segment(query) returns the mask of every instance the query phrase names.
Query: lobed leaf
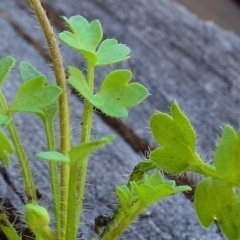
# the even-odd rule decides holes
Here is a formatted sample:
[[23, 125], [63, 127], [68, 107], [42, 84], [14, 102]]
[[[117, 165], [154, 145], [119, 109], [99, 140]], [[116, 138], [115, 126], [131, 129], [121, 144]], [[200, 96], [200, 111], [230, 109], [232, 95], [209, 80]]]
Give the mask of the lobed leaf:
[[148, 90], [142, 85], [137, 83], [128, 83], [131, 79], [132, 75], [131, 71], [123, 69], [124, 70], [117, 70], [112, 72], [106, 76], [102, 83], [100, 90], [96, 95], [103, 100], [103, 104], [99, 108], [102, 112], [110, 116], [115, 117], [123, 118], [128, 116], [127, 109], [135, 106], [141, 103], [149, 94]]
[[106, 136], [101, 138], [101, 139], [94, 141], [80, 144], [72, 148], [71, 149], [68, 153], [70, 160], [71, 163], [80, 162], [85, 160], [88, 155], [97, 150], [105, 145], [109, 143], [115, 138], [114, 135], [108, 135]]
[[221, 180], [207, 178], [200, 183], [197, 187], [195, 193], [195, 206], [198, 217], [201, 223], [204, 227], [208, 227], [212, 224], [214, 220], [217, 220], [219, 227], [229, 240], [236, 240], [240, 238], [240, 210], [239, 206], [237, 202], [237, 196], [232, 185]]
[[20, 64], [20, 74], [23, 81], [24, 82], [25, 82], [34, 78], [38, 77], [42, 75], [38, 70], [29, 63], [25, 61], [22, 61]]
[[96, 52], [96, 48], [100, 42], [102, 38], [103, 35], [101, 25], [99, 21], [95, 20], [89, 23], [86, 19], [81, 16], [77, 15], [73, 16], [68, 19], [65, 16], [64, 18], [71, 30], [71, 32], [67, 31], [65, 31], [59, 34], [59, 39], [67, 45], [72, 48], [81, 52], [90, 64], [94, 66], [97, 60]]
[[185, 171], [189, 170], [193, 165], [198, 165], [200, 160], [195, 152], [196, 140], [195, 134], [192, 126], [189, 120], [184, 114], [179, 107], [175, 101], [171, 107], [171, 111], [172, 117], [167, 114], [163, 113], [157, 113], [153, 115], [150, 119], [150, 128], [153, 135], [155, 139], [161, 146], [161, 148], [157, 148], [151, 153], [149, 157], [156, 165], [164, 170], [169, 173], [174, 174], [180, 174]]
[[33, 113], [42, 114], [43, 112], [43, 108], [48, 106], [54, 102], [61, 93], [62, 91], [58, 86], [52, 85], [46, 85], [47, 81], [45, 77], [46, 76], [41, 75], [33, 79], [27, 81], [20, 87], [14, 100], [11, 106], [10, 107], [10, 111], [17, 112], [29, 112]]
[[10, 56], [5, 56], [0, 59], [0, 86], [1, 86], [8, 75], [13, 67], [15, 63], [15, 59]]
[[49, 161], [62, 162], [69, 163], [70, 161], [68, 157], [67, 157], [61, 153], [52, 151], [48, 151], [44, 152], [40, 152], [35, 155], [36, 158], [38, 158], [42, 160]]
[[6, 167], [9, 166], [10, 162], [10, 157], [9, 159], [8, 153], [12, 153], [14, 152], [14, 148], [12, 144], [6, 136], [2, 130], [0, 130], [0, 142], [1, 146], [0, 151], [0, 158], [3, 163]]
[[214, 162], [217, 170], [227, 181], [234, 183], [239, 186], [240, 182], [240, 130], [237, 134], [234, 129], [230, 126], [226, 125], [223, 130], [222, 136], [220, 142], [217, 147], [214, 158]]
[[[22, 61], [20, 64], [20, 72], [23, 82], [25, 82], [31, 80], [35, 78], [39, 78], [40, 77], [44, 78], [46, 77], [42, 74], [34, 67], [29, 63], [25, 61]], [[58, 111], [58, 105], [56, 101], [54, 101], [54, 102], [47, 106], [43, 108], [42, 108], [40, 112], [36, 112], [42, 119], [45, 125], [52, 125], [54, 117], [55, 117]], [[46, 84], [48, 84], [47, 82]]]
[[95, 20], [89, 23], [86, 19], [81, 16], [77, 15], [68, 19], [65, 16], [64, 19], [69, 26], [71, 31], [64, 31], [59, 34], [59, 39], [68, 46], [76, 50], [82, 54], [90, 65], [95, 67], [98, 66], [103, 66], [120, 62], [126, 60], [130, 58], [129, 54], [131, 50], [123, 44], [119, 44], [116, 39], [105, 39], [100, 45], [103, 35], [101, 25], [99, 21]]
[[97, 94], [92, 94], [81, 71], [74, 67], [69, 67], [69, 71], [70, 75], [68, 83], [84, 97], [96, 107], [109, 116], [123, 118], [128, 116], [127, 109], [128, 108], [135, 106], [142, 102], [149, 94], [149, 93], [145, 87], [137, 83], [132, 83], [128, 84], [132, 76], [131, 71], [127, 70], [118, 70], [114, 71], [107, 75], [102, 84], [100, 90]]
[[146, 175], [142, 181], [136, 182], [130, 182], [130, 188], [125, 185], [116, 188], [116, 192], [119, 199], [120, 205], [123, 209], [124, 213], [128, 215], [134, 215], [139, 214], [143, 211], [150, 206], [163, 198], [176, 193], [184, 191], [189, 191], [192, 189], [187, 186], [176, 187], [174, 181], [169, 181], [163, 182], [163, 176], [158, 172], [156, 172], [150, 176]]
[[129, 53], [130, 55], [130, 48], [123, 44], [119, 44], [117, 40], [113, 39], [107, 39], [103, 41], [99, 47], [96, 54], [97, 56], [97, 61], [95, 66], [102, 66], [120, 62], [126, 60], [130, 58]]
[[98, 97], [95, 96], [97, 95], [93, 95], [90, 91], [85, 78], [82, 72], [78, 69], [70, 66], [69, 68], [68, 66], [69, 73], [70, 75], [68, 81], [69, 85], [71, 86], [77, 91], [85, 98], [90, 101], [93, 105], [97, 107], [102, 105], [103, 103], [102, 99]]

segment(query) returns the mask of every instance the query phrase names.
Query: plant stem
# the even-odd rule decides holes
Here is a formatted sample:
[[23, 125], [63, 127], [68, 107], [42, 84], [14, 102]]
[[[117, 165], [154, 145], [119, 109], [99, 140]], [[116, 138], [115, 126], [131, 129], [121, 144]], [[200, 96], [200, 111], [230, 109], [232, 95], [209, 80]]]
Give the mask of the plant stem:
[[[61, 152], [65, 155], [69, 151], [71, 146], [70, 133], [70, 120], [69, 111], [68, 94], [65, 79], [65, 75], [62, 58], [60, 52], [56, 38], [54, 32], [42, 6], [40, 0], [29, 0], [30, 4], [34, 11], [37, 17], [42, 29], [46, 39], [51, 56], [55, 75], [57, 84], [63, 91], [59, 98], [59, 110], [60, 118], [59, 116], [60, 126], [60, 142]], [[68, 191], [69, 179], [69, 165], [65, 163], [62, 163], [61, 168], [61, 214], [61, 227], [62, 231], [61, 239], [65, 239], [66, 228], [67, 222]]]
[[[57, 163], [52, 161], [50, 161], [49, 164], [50, 173], [51, 187], [52, 191], [53, 203], [55, 219], [55, 226], [58, 238], [59, 240], [61, 236], [61, 192], [59, 187], [58, 170]], [[48, 145], [48, 150], [51, 151], [55, 151], [55, 142], [54, 135], [55, 137], [53, 123], [50, 125], [48, 121], [44, 121], [44, 125], [45, 125], [47, 139]]]
[[190, 171], [204, 175], [208, 177], [216, 178], [217, 179], [224, 180], [224, 178], [219, 174], [215, 168], [215, 167], [212, 166], [203, 162], [203, 161], [197, 153], [195, 153], [195, 157], [196, 161], [197, 164], [193, 166], [193, 167], [189, 169]]
[[100, 237], [101, 240], [113, 240], [118, 239], [118, 238], [123, 231], [132, 223], [145, 208], [141, 208], [134, 212], [130, 214], [125, 214], [122, 209], [119, 205], [113, 216], [107, 227], [104, 231]]
[[[24, 149], [19, 135], [17, 131], [17, 129], [13, 121], [13, 119], [8, 125], [8, 130], [17, 154], [19, 163], [22, 173], [24, 184], [24, 189], [28, 199], [29, 204], [30, 203], [37, 203], [38, 200], [36, 192], [37, 188], [35, 186], [32, 173], [27, 159], [27, 156]], [[8, 106], [4, 96], [3, 95], [1, 90], [0, 92], [0, 104], [4, 111], [8, 111]], [[7, 114], [11, 115], [10, 113]]]
[[217, 179], [224, 180], [224, 179], [217, 171], [214, 167], [208, 164], [204, 163], [203, 163], [198, 167], [190, 170], [192, 171], [206, 176], [207, 177], [211, 177]]
[[15, 229], [11, 223], [9, 221], [6, 215], [7, 214], [1, 213], [0, 216], [0, 227], [1, 231], [5, 234], [8, 240], [21, 240], [20, 236], [17, 233]]
[[[68, 219], [67, 232], [66, 239], [76, 239], [77, 231], [79, 227], [79, 223], [81, 215], [82, 209], [83, 199], [85, 187], [87, 169], [88, 163], [88, 159], [84, 159], [80, 164], [77, 163], [71, 164], [70, 169], [69, 193], [69, 197], [68, 199], [69, 203], [68, 208]], [[86, 100], [84, 108], [83, 119], [82, 131], [81, 138], [81, 143], [90, 142], [92, 123], [93, 107], [91, 103]], [[87, 81], [90, 91], [93, 92], [94, 78], [94, 67], [88, 65], [88, 72]]]

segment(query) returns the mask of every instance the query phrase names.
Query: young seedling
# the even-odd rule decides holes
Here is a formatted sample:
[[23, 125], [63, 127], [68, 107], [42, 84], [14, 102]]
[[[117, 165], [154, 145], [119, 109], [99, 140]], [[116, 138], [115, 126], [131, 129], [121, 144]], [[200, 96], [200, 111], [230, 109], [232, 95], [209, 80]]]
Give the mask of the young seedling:
[[194, 130], [190, 122], [180, 109], [175, 101], [171, 108], [171, 116], [164, 113], [155, 113], [150, 120], [150, 127], [155, 140], [162, 146], [152, 152], [149, 157], [149, 161], [154, 163], [158, 167], [171, 174], [178, 175], [188, 171], [206, 176], [197, 186], [194, 199], [195, 206], [198, 217], [203, 227], [208, 227], [216, 220], [220, 228], [229, 240], [236, 240], [240, 238], [240, 212], [239, 197], [240, 175], [240, 164], [239, 160], [240, 156], [240, 130], [236, 133], [232, 126], [226, 125], [223, 130], [222, 136], [215, 152], [214, 157], [214, 166], [204, 163], [196, 152], [196, 138]]
[[[26, 197], [25, 214], [25, 222], [37, 240], [75, 240], [79, 231], [89, 157], [97, 150], [114, 140], [114, 135], [108, 135], [93, 141], [91, 136], [93, 109], [95, 108], [107, 116], [118, 118], [127, 118], [129, 108], [135, 107], [146, 99], [150, 92], [141, 84], [131, 82], [132, 74], [129, 69], [112, 70], [103, 80], [99, 88], [95, 92], [95, 69], [128, 60], [130, 56], [130, 49], [115, 39], [103, 39], [103, 34], [100, 22], [96, 20], [89, 22], [80, 15], [64, 18], [70, 30], [61, 32], [57, 38], [85, 58], [87, 69], [86, 74], [74, 66], [67, 67], [69, 76], [66, 80], [61, 56], [55, 36], [39, 0], [29, 0], [44, 32], [51, 54], [56, 81], [56, 85], [49, 84], [47, 78], [28, 62], [21, 62], [19, 67], [22, 83], [12, 103], [8, 104], [2, 91], [2, 85], [16, 62], [13, 57], [7, 56], [0, 59], [0, 158], [5, 168], [11, 164], [9, 154], [16, 153], [21, 170]], [[234, 129], [228, 125], [224, 128], [222, 137], [214, 155], [214, 166], [205, 163], [196, 152], [196, 138], [194, 130], [189, 120], [175, 101], [171, 108], [171, 115], [159, 112], [154, 114], [150, 119], [149, 124], [152, 135], [160, 147], [151, 152], [148, 159], [144, 159], [135, 167], [126, 184], [116, 187], [116, 193], [118, 200], [118, 205], [111, 217], [97, 217], [95, 228], [101, 240], [116, 240], [124, 230], [144, 211], [159, 200], [177, 193], [191, 190], [190, 186], [176, 186], [174, 181], [164, 179], [159, 169], [174, 175], [178, 175], [189, 171], [207, 176], [197, 185], [195, 197], [195, 208], [201, 224], [205, 227], [209, 227], [214, 220], [218, 221], [219, 226], [228, 239], [235, 240], [240, 238], [240, 213], [239, 202], [240, 168], [239, 164], [240, 152], [240, 130], [236, 133]], [[49, 213], [45, 208], [39, 205], [37, 192], [25, 150], [14, 123], [14, 116], [15, 112], [36, 114], [43, 121], [47, 142], [46, 151], [36, 153], [36, 158], [49, 162], [49, 171], [53, 202], [55, 228], [51, 229]], [[81, 135], [77, 145], [71, 147], [70, 120], [66, 82], [85, 99], [84, 107]], [[15, 240], [22, 239], [4, 212], [0, 212], [0, 227], [8, 239]], [[53, 120], [59, 113], [60, 146], [56, 146]], [[5, 133], [8, 129], [9, 136]]]

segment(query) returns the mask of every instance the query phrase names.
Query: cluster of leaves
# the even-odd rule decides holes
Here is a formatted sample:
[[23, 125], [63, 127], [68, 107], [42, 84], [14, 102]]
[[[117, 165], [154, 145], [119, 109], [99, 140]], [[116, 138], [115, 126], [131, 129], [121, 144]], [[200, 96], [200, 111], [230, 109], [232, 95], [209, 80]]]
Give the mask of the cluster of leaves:
[[177, 175], [189, 171], [207, 176], [197, 186], [195, 194], [195, 206], [197, 214], [201, 223], [205, 227], [209, 227], [215, 219], [223, 232], [230, 240], [236, 240], [240, 238], [240, 206], [239, 201], [240, 171], [240, 130], [236, 133], [234, 129], [228, 125], [224, 127], [221, 138], [214, 155], [214, 166], [204, 163], [196, 152], [196, 136], [193, 128], [189, 120], [180, 109], [175, 101], [171, 107], [171, 116], [162, 112], [156, 113], [150, 118], [150, 128], [156, 142], [162, 146], [154, 150], [149, 157], [152, 162], [157, 166], [170, 174]]
[[189, 191], [192, 189], [187, 186], [176, 186], [174, 181], [170, 180], [168, 181], [164, 181], [163, 177], [160, 172], [156, 172], [151, 175], [145, 175], [143, 179], [139, 181], [135, 182], [136, 181], [130, 181], [129, 186], [125, 185], [120, 186], [116, 188], [116, 192], [120, 202], [120, 207], [117, 211], [133, 219], [137, 216], [147, 208], [158, 201], [165, 197], [178, 193], [178, 192]]
[[[1, 97], [0, 114], [0, 126], [9, 126], [13, 120], [12, 113], [17, 112], [25, 112], [34, 113], [38, 115], [42, 118], [44, 122], [52, 122], [54, 117], [57, 113], [57, 109], [56, 100], [62, 91], [58, 86], [48, 84], [47, 80], [45, 76], [41, 74], [29, 64], [23, 61], [20, 65], [20, 71], [23, 83], [20, 87], [12, 103], [8, 106], [6, 101], [3, 95], [2, 90], [0, 90]], [[1, 150], [0, 154], [1, 159], [5, 166], [8, 166], [10, 163], [10, 159], [6, 153], [13, 153], [14, 149], [11, 142], [7, 138], [5, 134], [1, 130], [0, 134], [1, 142]], [[0, 82], [1, 86], [16, 62], [11, 56], [7, 56], [0, 59]]]
[[[70, 76], [67, 82], [86, 99], [95, 107], [99, 109], [108, 116], [123, 118], [128, 117], [127, 109], [135, 106], [142, 102], [149, 94], [146, 88], [140, 84], [136, 83], [128, 83], [131, 79], [132, 75], [131, 71], [126, 69], [116, 70], [108, 74], [103, 80], [100, 88], [98, 92], [94, 94], [88, 84], [84, 75], [81, 70], [74, 67], [70, 67], [68, 68]], [[71, 32], [65, 31], [59, 34], [59, 39], [70, 47], [76, 50], [84, 56], [88, 64], [93, 68], [101, 66], [104, 66], [116, 63], [129, 59], [130, 50], [127, 46], [120, 44], [114, 39], [107, 39], [101, 42], [103, 34], [101, 25], [99, 21], [95, 20], [90, 23], [84, 18], [78, 15], [79, 16], [74, 16], [68, 19], [64, 18], [71, 30]]]
[[[178, 175], [189, 171], [207, 176], [197, 186], [195, 194], [195, 206], [200, 222], [205, 227], [209, 227], [215, 219], [224, 233], [231, 240], [240, 239], [240, 198], [239, 194], [240, 180], [240, 130], [236, 133], [234, 129], [227, 124], [223, 130], [222, 136], [214, 155], [214, 165], [205, 164], [196, 151], [196, 135], [190, 121], [181, 110], [175, 101], [171, 107], [171, 115], [159, 112], [152, 115], [149, 122], [150, 128], [153, 136], [160, 147], [151, 152], [148, 159], [141, 162], [136, 166], [130, 177], [128, 184], [116, 187], [116, 192], [119, 202], [118, 206], [109, 222], [100, 235], [101, 239], [114, 239], [126, 228], [130, 225], [132, 221], [148, 207], [165, 197], [181, 192], [192, 190], [187, 186], [175, 186], [175, 181], [164, 181], [163, 177], [158, 170], [163, 170], [173, 175]], [[117, 63], [129, 59], [130, 48], [112, 39], [102, 40], [103, 34], [100, 22], [96, 20], [89, 23], [86, 19], [78, 15], [68, 18], [64, 18], [70, 29], [59, 34], [59, 39], [68, 46], [84, 56], [89, 70], [86, 75], [79, 69], [73, 66], [68, 67], [69, 74], [68, 83], [87, 101], [85, 106], [89, 111], [95, 107], [108, 116], [119, 118], [124, 118], [128, 116], [128, 109], [141, 103], [149, 94], [148, 90], [139, 83], [129, 83], [132, 77], [131, 71], [127, 69], [113, 70], [103, 79], [100, 88], [94, 93], [94, 72], [95, 68]], [[9, 166], [10, 160], [8, 155], [18, 151], [23, 152], [14, 124], [13, 115], [16, 112], [32, 113], [40, 117], [44, 124], [48, 143], [54, 142], [54, 134], [50, 133], [53, 128], [53, 121], [58, 111], [57, 99], [62, 93], [62, 89], [58, 86], [49, 84], [47, 78], [30, 64], [26, 62], [20, 62], [20, 72], [22, 83], [12, 103], [8, 105], [1, 88], [4, 81], [15, 64], [15, 60], [11, 56], [0, 58], [0, 127], [7, 127], [12, 141], [7, 136], [4, 130], [0, 130], [0, 159], [5, 166]], [[87, 159], [91, 153], [112, 141], [115, 136], [109, 135], [94, 141], [90, 141], [90, 131], [86, 141], [82, 141], [77, 145], [73, 147], [65, 154], [55, 151], [55, 145], [49, 145], [47, 151], [36, 154], [37, 158], [50, 162], [50, 175], [52, 186], [59, 186], [58, 179], [58, 172], [54, 173], [54, 166], [57, 171], [57, 165], [51, 164], [61, 162], [70, 166], [70, 177], [73, 181], [69, 183], [69, 189], [77, 189], [77, 169], [83, 165], [86, 172]], [[49, 226], [50, 218], [45, 208], [38, 206], [37, 202], [31, 202], [26, 205], [26, 222], [38, 239], [56, 239], [55, 235]], [[73, 195], [70, 191], [68, 199], [73, 204], [68, 204], [69, 222], [74, 224], [67, 228], [67, 236], [75, 236], [78, 216], [75, 212], [79, 207], [75, 195], [82, 199], [80, 191]], [[20, 239], [5, 215], [0, 214], [0, 218], [6, 223], [5, 230], [11, 232], [13, 239]], [[53, 189], [53, 198], [60, 200], [60, 193]], [[23, 173], [32, 174], [23, 168], [27, 161], [21, 164]], [[87, 125], [91, 129], [91, 121], [82, 123]], [[25, 185], [29, 186], [29, 179], [25, 179]], [[55, 210], [56, 222], [60, 220]], [[149, 170], [155, 170], [154, 173], [148, 174]]]
[[[68, 83], [93, 106], [99, 109], [108, 116], [120, 118], [125, 118], [128, 114], [127, 109], [136, 106], [146, 98], [149, 94], [146, 88], [140, 84], [136, 83], [129, 83], [132, 77], [131, 71], [127, 69], [116, 70], [109, 73], [103, 80], [98, 92], [93, 93], [93, 88], [81, 70], [75, 67], [68, 67], [69, 75]], [[121, 232], [143, 211], [151, 205], [163, 198], [176, 193], [190, 190], [189, 186], [176, 187], [174, 181], [170, 181], [164, 182], [161, 174], [157, 172], [150, 176], [144, 174], [137, 176], [136, 181], [132, 181], [127, 185], [120, 186], [115, 189], [119, 200], [119, 205], [105, 230], [100, 237], [103, 239], [115, 239], [114, 232]], [[94, 68], [120, 62], [129, 59], [130, 50], [127, 46], [120, 44], [114, 39], [107, 39], [102, 41], [102, 29], [100, 23], [96, 20], [89, 23], [86, 19], [80, 16], [74, 16], [68, 19], [64, 18], [71, 31], [65, 31], [59, 34], [59, 39], [67, 45], [83, 55], [86, 61], [88, 66]]]

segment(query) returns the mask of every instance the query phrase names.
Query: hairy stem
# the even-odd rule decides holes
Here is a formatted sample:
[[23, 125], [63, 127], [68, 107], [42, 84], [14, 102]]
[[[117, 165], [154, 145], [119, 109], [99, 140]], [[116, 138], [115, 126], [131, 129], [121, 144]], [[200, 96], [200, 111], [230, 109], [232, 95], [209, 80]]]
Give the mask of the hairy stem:
[[[80, 164], [77, 163], [71, 164], [70, 172], [69, 193], [68, 217], [67, 233], [66, 239], [76, 239], [77, 231], [79, 227], [79, 223], [81, 215], [82, 209], [83, 199], [85, 187], [87, 169], [88, 163], [88, 159], [84, 159]], [[86, 100], [84, 108], [83, 119], [82, 132], [81, 139], [81, 143], [90, 142], [92, 123], [93, 107], [91, 103]], [[88, 75], [87, 80], [89, 88], [93, 93], [94, 77], [94, 67], [88, 65]]]
[[[65, 75], [62, 58], [60, 52], [56, 38], [54, 32], [42, 6], [40, 0], [29, 0], [30, 4], [34, 11], [37, 17], [42, 29], [46, 39], [51, 56], [55, 75], [57, 84], [63, 91], [59, 98], [60, 130], [60, 136], [61, 152], [66, 155], [69, 150], [71, 146], [70, 139], [70, 122], [69, 109], [68, 96], [66, 84], [65, 79]], [[62, 163], [61, 168], [61, 211], [62, 215], [61, 220], [61, 226], [62, 232], [61, 239], [65, 239], [65, 235], [67, 222], [67, 207], [68, 205], [67, 200], [68, 196], [69, 170], [69, 165], [65, 163]]]
[[20, 236], [17, 233], [15, 229], [11, 223], [9, 221], [6, 215], [7, 214], [1, 213], [0, 216], [0, 228], [3, 233], [4, 233], [8, 240], [21, 240]]
[[125, 214], [122, 209], [119, 205], [107, 227], [104, 231], [100, 237], [101, 240], [114, 240], [118, 239], [120, 235], [138, 216], [144, 209], [139, 209], [136, 211], [130, 214]]
[[[19, 135], [16, 127], [13, 121], [11, 121], [8, 125], [8, 130], [17, 154], [19, 163], [22, 173], [24, 184], [25, 192], [27, 196], [29, 204], [30, 203], [37, 203], [38, 199], [37, 197], [36, 190], [37, 190], [35, 186], [32, 173], [28, 162], [26, 153], [23, 146]], [[2, 108], [6, 111], [8, 111], [8, 106], [6, 101], [2, 93], [2, 91], [0, 91], [0, 104]]]
[[[53, 203], [55, 219], [55, 226], [58, 238], [59, 240], [61, 236], [61, 192], [59, 187], [58, 170], [57, 163], [55, 162], [50, 161], [49, 163], [50, 175], [51, 187], [52, 191]], [[55, 151], [55, 144], [54, 131], [53, 124], [49, 125], [48, 121], [44, 121], [46, 132], [47, 139], [48, 145], [48, 150], [51, 151]]]

